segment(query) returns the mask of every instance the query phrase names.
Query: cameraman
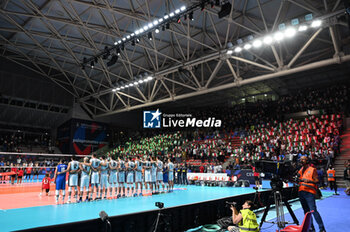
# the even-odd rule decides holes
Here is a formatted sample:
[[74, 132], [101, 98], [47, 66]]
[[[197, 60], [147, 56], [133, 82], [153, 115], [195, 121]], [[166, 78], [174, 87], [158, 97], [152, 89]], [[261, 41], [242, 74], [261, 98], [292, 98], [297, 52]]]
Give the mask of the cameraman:
[[[321, 217], [316, 207], [315, 197], [317, 189], [316, 184], [319, 182], [317, 172], [314, 167], [310, 166], [309, 161], [307, 156], [303, 156], [299, 159], [303, 167], [298, 171], [300, 177], [299, 182], [299, 199], [305, 214], [308, 212], [314, 210], [313, 215], [317, 223], [318, 223], [320, 232], [325, 232], [325, 228]], [[311, 219], [311, 229], [308, 231], [315, 231], [314, 226]]]
[[229, 226], [228, 228], [229, 232], [243, 232], [247, 231], [254, 232], [259, 232], [259, 226], [256, 219], [256, 215], [251, 209], [253, 206], [253, 202], [249, 200], [247, 200], [242, 206], [242, 210], [240, 210], [239, 214], [238, 212], [234, 205], [231, 205], [232, 215], [232, 220], [234, 224], [239, 225], [237, 226]]

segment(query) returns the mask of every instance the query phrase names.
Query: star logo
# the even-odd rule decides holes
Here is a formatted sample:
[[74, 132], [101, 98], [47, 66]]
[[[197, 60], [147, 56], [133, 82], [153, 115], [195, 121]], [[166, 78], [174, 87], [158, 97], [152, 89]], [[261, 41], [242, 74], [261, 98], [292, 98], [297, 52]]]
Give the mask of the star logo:
[[143, 127], [146, 128], [161, 128], [161, 113], [158, 108], [156, 111], [144, 111], [143, 114]]

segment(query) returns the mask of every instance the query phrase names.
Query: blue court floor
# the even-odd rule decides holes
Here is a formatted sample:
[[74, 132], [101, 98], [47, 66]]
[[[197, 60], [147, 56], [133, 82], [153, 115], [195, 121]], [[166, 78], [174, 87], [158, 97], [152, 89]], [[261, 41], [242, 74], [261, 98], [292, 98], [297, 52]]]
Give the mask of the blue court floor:
[[[120, 215], [157, 209], [153, 204], [158, 201], [165, 203], [165, 207], [169, 207], [205, 201], [254, 192], [253, 188], [232, 188], [212, 187], [190, 186], [175, 186], [176, 190], [172, 193], [149, 196], [111, 200], [104, 200], [100, 201], [75, 204], [54, 205], [23, 208], [4, 210], [0, 210], [0, 231], [11, 231], [73, 222], [98, 218], [99, 211], [103, 210], [110, 216]], [[350, 197], [345, 195], [342, 189], [339, 189], [340, 196], [332, 196], [333, 192], [327, 191], [322, 191], [324, 197], [316, 203], [328, 232], [345, 232], [350, 231], [349, 221], [350, 209]], [[294, 213], [301, 224], [304, 215], [298, 200], [291, 203]], [[278, 226], [264, 222], [261, 232], [275, 232]], [[267, 220], [274, 221], [276, 216], [273, 208], [268, 215]], [[285, 208], [285, 216], [287, 221], [293, 221]], [[317, 224], [315, 224], [316, 229], [318, 229]], [[262, 213], [258, 219], [260, 220]]]
[[0, 210], [0, 231], [9, 231], [25, 229], [37, 227], [53, 225], [97, 218], [100, 211], [104, 210], [109, 216], [113, 216], [138, 212], [157, 209], [154, 204], [159, 201], [165, 203], [165, 207], [171, 207], [205, 201], [237, 195], [255, 192], [252, 188], [234, 188], [212, 187], [190, 186], [174, 186], [179, 189], [171, 193], [140, 197], [111, 200], [104, 200], [100, 201], [75, 204], [54, 205], [34, 207], [14, 209], [4, 210]]

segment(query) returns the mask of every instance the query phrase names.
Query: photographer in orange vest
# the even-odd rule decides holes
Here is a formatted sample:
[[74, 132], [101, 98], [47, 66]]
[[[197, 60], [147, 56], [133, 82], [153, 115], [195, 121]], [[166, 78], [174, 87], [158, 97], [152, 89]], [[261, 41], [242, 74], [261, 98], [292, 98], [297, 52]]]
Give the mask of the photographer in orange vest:
[[329, 185], [331, 190], [333, 190], [334, 188], [335, 192], [334, 195], [340, 195], [337, 192], [337, 188], [335, 176], [335, 171], [332, 165], [330, 165], [328, 170], [327, 171], [327, 176]]
[[[321, 217], [316, 207], [315, 197], [317, 189], [317, 184], [319, 181], [316, 169], [310, 165], [309, 161], [307, 156], [302, 156], [300, 159], [300, 163], [302, 164], [302, 168], [298, 171], [299, 177], [299, 198], [305, 215], [307, 212], [314, 211], [313, 215], [319, 227], [320, 232], [325, 232], [325, 228]], [[311, 220], [311, 229], [308, 231], [315, 231], [313, 223], [313, 220]]]

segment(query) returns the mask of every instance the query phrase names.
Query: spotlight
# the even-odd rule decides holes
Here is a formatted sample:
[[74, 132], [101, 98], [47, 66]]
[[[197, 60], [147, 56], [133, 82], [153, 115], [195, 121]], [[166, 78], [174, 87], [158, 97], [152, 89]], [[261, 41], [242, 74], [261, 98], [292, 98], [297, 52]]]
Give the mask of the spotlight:
[[107, 65], [108, 67], [113, 65], [117, 62], [118, 58], [118, 56], [117, 55], [113, 55], [110, 61], [106, 63], [108, 64]]
[[139, 84], [140, 82], [140, 84], [144, 82], [141, 78], [138, 82]]
[[138, 81], [136, 81], [132, 84], [137, 85], [139, 84]]
[[175, 15], [174, 12], [172, 12], [168, 15], [171, 17], [173, 17]]
[[161, 18], [157, 21], [160, 23], [162, 23], [164, 19], [162, 18]]
[[153, 25], [156, 25], [154, 26], [158, 25], [158, 21], [156, 20], [154, 20], [153, 23]]
[[244, 45], [244, 49], [249, 50], [252, 46], [252, 45], [248, 43]]
[[118, 90], [116, 89], [112, 89], [112, 92], [116, 92]]
[[230, 55], [234, 52], [230, 49], [228, 51], [227, 49], [227, 54]]
[[155, 30], [155, 33], [159, 33], [160, 32], [158, 28]]
[[145, 31], [149, 29], [149, 27], [148, 26], [144, 26], [143, 29]]
[[153, 27], [153, 23], [149, 23], [148, 26], [148, 28], [152, 28]]
[[194, 17], [193, 11], [189, 13], [189, 18], [192, 22], [194, 19], [193, 15]]
[[259, 39], [255, 40], [253, 43], [253, 45], [255, 48], [259, 48], [262, 44], [261, 40], [257, 40]]
[[121, 51], [119, 47], [117, 47], [116, 52], [118, 56], [120, 55]]
[[166, 15], [163, 17], [165, 20], [169, 18], [169, 15]]
[[298, 29], [298, 31], [306, 31], [308, 27], [305, 25], [301, 25]]
[[284, 36], [282, 32], [276, 32], [274, 35], [274, 39], [279, 42], [279, 41], [283, 40]]
[[147, 78], [148, 80], [152, 80], [154, 78], [152, 76], [148, 76]]
[[176, 9], [175, 12], [175, 14], [179, 14], [180, 13], [180, 9]]
[[221, 10], [218, 13], [218, 17], [221, 18], [222, 18], [230, 14], [232, 6], [231, 3], [228, 2], [226, 3], [221, 6]]
[[288, 38], [294, 37], [296, 33], [296, 30], [293, 28], [287, 28], [285, 32], [285, 36]]
[[151, 40], [152, 40], [152, 33], [150, 31], [148, 34], [148, 39]]
[[129, 86], [131, 87], [135, 84], [132, 83], [130, 83]]
[[263, 40], [264, 43], [268, 45], [269, 45], [273, 42], [273, 38], [270, 36], [266, 36]]
[[121, 89], [125, 89], [125, 87], [123, 86], [120, 87]]
[[121, 88], [119, 87], [115, 90], [119, 91]]
[[122, 37], [122, 41], [126, 41], [126, 40], [125, 36], [123, 39]]
[[114, 45], [117, 45], [118, 44], [117, 40], [115, 43], [114, 41]]
[[181, 11], [185, 11], [186, 10], [186, 6], [182, 6], [180, 9]]
[[311, 25], [311, 27], [316, 28], [321, 26], [322, 25], [322, 21], [320, 20], [314, 20]]
[[140, 39], [138, 38], [136, 38], [136, 43], [139, 43], [140, 41]]
[[125, 38], [130, 39], [130, 35], [126, 35], [128, 36]]
[[242, 48], [240, 47], [236, 47], [234, 51], [237, 53], [241, 52], [242, 50]]
[[94, 61], [91, 61], [90, 65], [92, 69], [93, 67], [94, 69]]
[[139, 31], [141, 33], [145, 32], [143, 31], [145, 30], [141, 28]]

